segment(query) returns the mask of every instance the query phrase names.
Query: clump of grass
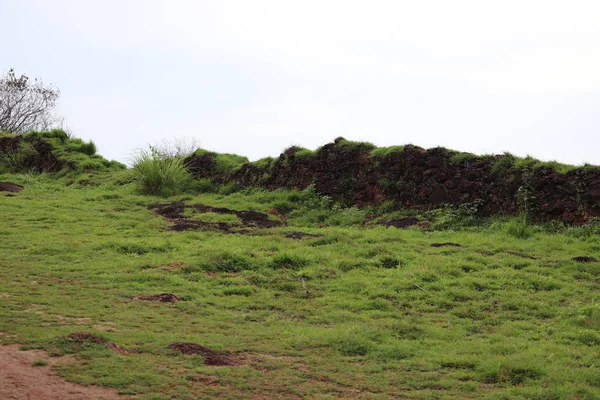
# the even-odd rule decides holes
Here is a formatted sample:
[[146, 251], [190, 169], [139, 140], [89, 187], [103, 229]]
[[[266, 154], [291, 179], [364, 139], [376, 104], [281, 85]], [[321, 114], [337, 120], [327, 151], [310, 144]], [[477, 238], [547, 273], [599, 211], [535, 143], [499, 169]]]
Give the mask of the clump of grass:
[[301, 268], [309, 264], [309, 260], [308, 259], [295, 254], [279, 254], [272, 258], [270, 265], [272, 268], [279, 269], [289, 269], [296, 270]]
[[295, 155], [296, 159], [301, 160], [314, 158], [316, 154], [316, 152], [305, 148], [300, 148], [296, 151]]
[[530, 380], [535, 380], [541, 378], [544, 374], [544, 372], [540, 366], [535, 364], [533, 361], [525, 359], [510, 359], [506, 358], [496, 362], [488, 362], [481, 367], [480, 372], [483, 381], [487, 383], [520, 385]]
[[505, 152], [505, 153], [497, 158], [492, 164], [491, 171], [495, 174], [499, 176], [503, 176], [507, 174], [511, 169], [515, 167], [517, 162], [518, 158], [509, 152]]
[[26, 162], [29, 157], [36, 154], [36, 150], [31, 143], [25, 141], [21, 141], [17, 150], [15, 151], [9, 151], [5, 153], [0, 154], [0, 172], [5, 171], [12, 173], [15, 173], [26, 169]]
[[156, 151], [150, 151], [140, 150], [134, 159], [132, 172], [139, 191], [140, 193], [165, 197], [179, 193], [186, 189], [189, 183], [191, 178], [181, 158], [162, 158]]
[[533, 228], [529, 226], [526, 213], [519, 216], [514, 218], [513, 218], [506, 223], [505, 228], [507, 234], [516, 238], [521, 239], [526, 239], [532, 236], [534, 232]]
[[48, 362], [44, 360], [37, 360], [32, 363], [33, 368], [34, 367], [48, 366]]
[[215, 153], [214, 157], [215, 163], [215, 171], [218, 173], [230, 173], [240, 168], [244, 164], [248, 163], [249, 161], [247, 157], [237, 155], [233, 154]]
[[80, 139], [70, 139], [66, 146], [67, 150], [82, 153], [91, 156], [96, 154], [97, 148], [94, 142], [90, 140], [90, 141], [86, 142]]
[[342, 137], [337, 137], [334, 142], [338, 146], [344, 149], [353, 150], [357, 149], [357, 150], [366, 152], [370, 152], [376, 148], [376, 146], [369, 142], [349, 141]]
[[271, 168], [274, 163], [275, 163], [276, 159], [272, 157], [266, 157], [255, 161], [251, 162], [252, 165], [260, 169], [263, 169], [267, 170]]
[[370, 153], [370, 157], [382, 157], [386, 156], [390, 154], [397, 153], [404, 151], [405, 146], [401, 145], [399, 146], [380, 147], [373, 149]]

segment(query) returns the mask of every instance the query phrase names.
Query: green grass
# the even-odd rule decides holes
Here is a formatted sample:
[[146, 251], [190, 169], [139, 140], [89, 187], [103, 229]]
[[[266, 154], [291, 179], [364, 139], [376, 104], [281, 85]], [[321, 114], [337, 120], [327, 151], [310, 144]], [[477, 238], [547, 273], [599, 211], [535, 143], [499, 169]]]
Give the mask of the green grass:
[[169, 158], [163, 158], [157, 152], [140, 150], [136, 155], [133, 161], [132, 176], [137, 185], [138, 191], [143, 194], [148, 194], [166, 197], [182, 192], [190, 185], [191, 177], [186, 168], [182, 159], [177, 157]]
[[[419, 216], [442, 220], [432, 230], [383, 228], [367, 217], [378, 210], [344, 208], [311, 192], [244, 190], [230, 194], [211, 193], [179, 195], [167, 200], [264, 212], [272, 208], [286, 209], [287, 226], [229, 235], [213, 231], [170, 231], [169, 222], [147, 209], [149, 205], [167, 201], [160, 197], [144, 196], [120, 174], [125, 172], [83, 174], [75, 179], [53, 175], [0, 175], [0, 180], [23, 184], [26, 189], [15, 197], [1, 196], [0, 257], [0, 344], [16, 343], [49, 351], [51, 355], [74, 354], [77, 361], [57, 369], [60, 375], [73, 382], [108, 386], [141, 399], [250, 398], [286, 398], [529, 399], [600, 399], [600, 363], [597, 350], [600, 343], [600, 264], [572, 262], [574, 256], [600, 257], [597, 225], [580, 228], [529, 225], [520, 217], [479, 222], [472, 220], [472, 207]], [[231, 352], [244, 360], [239, 367], [205, 366], [201, 356], [177, 355], [167, 348], [171, 342], [194, 342], [216, 350]], [[138, 353], [119, 356], [100, 344], [71, 342], [65, 337], [76, 331], [89, 331]], [[164, 293], [175, 293], [182, 301], [173, 304], [130, 300], [135, 296]], [[216, 222], [234, 223], [234, 216], [208, 213], [188, 215]], [[320, 235], [296, 241], [285, 237], [290, 230]], [[430, 247], [450, 241], [463, 247]]]

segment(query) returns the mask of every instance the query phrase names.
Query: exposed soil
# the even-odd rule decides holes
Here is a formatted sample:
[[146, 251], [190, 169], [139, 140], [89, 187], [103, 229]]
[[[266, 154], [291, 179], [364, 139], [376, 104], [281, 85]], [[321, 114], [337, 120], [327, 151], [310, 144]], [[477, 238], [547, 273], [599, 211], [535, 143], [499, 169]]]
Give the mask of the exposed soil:
[[527, 259], [534, 260], [538, 259], [537, 258], [526, 254], [514, 251], [503, 251], [503, 253], [504, 253]]
[[[280, 225], [280, 222], [270, 220], [268, 214], [255, 211], [247, 210], [241, 211], [215, 207], [199, 204], [191, 205], [187, 205], [182, 201], [172, 203], [153, 205], [148, 208], [154, 211], [174, 224], [169, 228], [174, 231], [195, 230], [213, 230], [225, 233], [250, 234], [250, 229], [261, 228], [272, 228]], [[228, 214], [237, 216], [241, 220], [241, 225], [224, 223], [225, 222], [208, 222], [196, 219], [185, 217], [183, 214], [186, 208], [192, 208], [201, 213], [206, 213], [210, 212], [220, 214]]]
[[393, 219], [386, 221], [382, 221], [377, 224], [388, 227], [393, 227], [401, 229], [405, 229], [406, 228], [417, 225], [421, 222], [419, 219], [415, 217], [406, 217], [398, 219]]
[[137, 296], [132, 299], [132, 300], [136, 301], [137, 300], [149, 301], [160, 302], [167, 302], [176, 303], [180, 301], [178, 297], [173, 294], [169, 293], [163, 293], [161, 294], [155, 295]]
[[189, 343], [177, 342], [169, 345], [168, 348], [182, 354], [189, 355], [201, 355], [204, 359], [205, 365], [218, 366], [232, 366], [241, 365], [241, 359], [229, 353], [215, 351], [195, 343]]
[[442, 243], [434, 243], [430, 244], [430, 247], [464, 247], [461, 245], [456, 243], [450, 242], [446, 242]]
[[241, 187], [261, 187], [273, 190], [280, 188], [302, 189], [314, 183], [316, 192], [346, 204], [360, 206], [390, 202], [399, 207], [409, 207], [421, 209], [432, 209], [446, 204], [467, 205], [480, 216], [489, 216], [495, 214], [518, 214], [523, 197], [527, 196], [528, 211], [537, 221], [560, 220], [568, 224], [583, 224], [600, 215], [600, 168], [592, 167], [581, 168], [562, 174], [547, 166], [532, 168], [518, 168], [508, 162], [506, 169], [498, 168], [507, 156], [503, 155], [480, 157], [475, 156], [456, 159], [456, 153], [443, 148], [426, 149], [410, 145], [404, 146], [403, 151], [393, 152], [380, 156], [370, 156], [371, 148], [358, 145], [350, 146], [339, 140], [324, 146], [312, 157], [296, 157], [296, 148], [290, 148], [278, 158], [260, 167], [250, 163], [233, 172], [220, 172], [212, 154], [194, 155], [184, 160], [194, 175], [200, 178], [208, 178], [219, 184], [234, 183]]
[[25, 157], [21, 163], [22, 170], [33, 170], [39, 172], [57, 172], [63, 169], [67, 164], [56, 157], [53, 153], [54, 149], [52, 145], [44, 140], [40, 139], [31, 140], [20, 136], [9, 138], [0, 138], [0, 154], [5, 154], [18, 153], [21, 149], [22, 142], [26, 142], [31, 145], [33, 151]]
[[584, 263], [593, 263], [598, 262], [598, 260], [592, 257], [586, 256], [579, 256], [572, 258], [572, 260], [577, 262]]
[[94, 343], [106, 346], [108, 348], [112, 351], [119, 354], [124, 355], [134, 354], [136, 352], [131, 350], [125, 349], [121, 347], [115, 343], [108, 340], [102, 338], [92, 333], [88, 332], [75, 332], [66, 337], [70, 340], [79, 343]]
[[312, 238], [323, 237], [323, 235], [315, 234], [311, 234], [303, 232], [297, 231], [290, 231], [292, 232], [287, 232], [284, 237], [291, 239], [298, 240], [306, 238]]
[[486, 256], [493, 256], [501, 253], [508, 254], [519, 257], [532, 260], [537, 260], [538, 258], [533, 256], [522, 253], [519, 252], [506, 250], [500, 251], [495, 252], [482, 250], [478, 250], [477, 252]]
[[22, 191], [24, 188], [23, 186], [9, 182], [0, 182], [0, 191], [12, 192], [14, 193]]
[[[7, 400], [80, 400], [84, 399], [97, 400], [109, 400], [121, 398], [114, 389], [80, 385], [68, 382], [53, 373], [51, 367], [73, 361], [67, 357], [49, 357], [46, 352], [39, 350], [31, 350], [25, 351], [19, 350], [18, 344], [8, 346], [0, 346], [0, 399]], [[43, 366], [33, 366], [32, 363], [44, 360], [49, 365]]]

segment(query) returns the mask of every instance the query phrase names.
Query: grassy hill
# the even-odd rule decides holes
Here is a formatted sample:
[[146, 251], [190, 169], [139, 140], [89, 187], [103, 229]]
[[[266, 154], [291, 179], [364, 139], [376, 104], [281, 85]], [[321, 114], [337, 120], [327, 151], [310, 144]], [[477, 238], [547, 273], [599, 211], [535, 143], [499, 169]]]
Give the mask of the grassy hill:
[[[0, 303], [0, 343], [44, 349], [55, 355], [74, 354], [77, 361], [56, 371], [70, 381], [116, 388], [125, 396], [147, 399], [243, 398], [486, 399], [600, 399], [600, 244], [600, 225], [566, 226], [556, 221], [537, 225], [529, 224], [526, 216], [497, 216], [483, 219], [467, 206], [420, 209], [390, 207], [386, 203], [359, 208], [342, 205], [333, 198], [319, 195], [313, 184], [301, 190], [238, 187], [198, 180], [190, 191], [167, 198], [140, 194], [131, 171], [95, 158], [97, 169], [71, 165], [53, 173], [24, 170], [0, 174], [0, 179], [24, 186], [20, 193], [0, 192]], [[58, 160], [86, 156], [86, 152], [66, 151], [67, 138], [53, 149]]]

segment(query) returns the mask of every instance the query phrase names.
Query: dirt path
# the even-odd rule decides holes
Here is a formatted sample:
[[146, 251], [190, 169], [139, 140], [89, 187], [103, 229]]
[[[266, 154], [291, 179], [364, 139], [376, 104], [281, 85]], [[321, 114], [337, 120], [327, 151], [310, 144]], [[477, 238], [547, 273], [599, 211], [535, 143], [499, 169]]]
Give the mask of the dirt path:
[[[77, 400], [92, 399], [96, 400], [103, 399], [109, 400], [121, 398], [114, 389], [79, 385], [68, 382], [54, 374], [51, 370], [51, 366], [69, 361], [64, 357], [49, 357], [46, 352], [38, 350], [20, 351], [18, 344], [8, 346], [0, 346], [0, 399], [7, 400]], [[47, 362], [47, 366], [32, 366], [33, 362], [43, 360]]]

